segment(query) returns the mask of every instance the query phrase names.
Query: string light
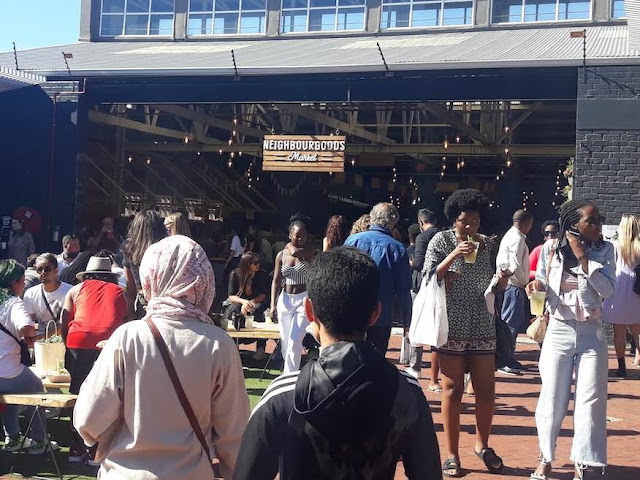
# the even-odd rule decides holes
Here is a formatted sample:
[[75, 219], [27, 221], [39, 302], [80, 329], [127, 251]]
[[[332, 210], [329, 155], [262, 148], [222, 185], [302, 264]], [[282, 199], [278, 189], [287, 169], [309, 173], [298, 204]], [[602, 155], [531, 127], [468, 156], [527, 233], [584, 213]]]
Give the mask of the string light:
[[146, 163], [148, 164], [146, 165], [150, 165], [151, 163], [151, 157], [147, 157]]
[[237, 125], [238, 124], [238, 120], [235, 116], [233, 120], [234, 125]]
[[449, 148], [449, 144], [448, 139], [446, 136], [443, 144], [443, 147], [445, 150]]
[[510, 157], [509, 157], [506, 162], [506, 166], [509, 167], [513, 166], [512, 165], [512, 161]]
[[351, 166], [355, 166], [356, 162], [355, 159], [351, 159]]
[[456, 136], [456, 142], [459, 143], [460, 143], [461, 139], [461, 138], [460, 136]]
[[218, 153], [219, 153], [221, 156], [223, 152], [222, 149], [219, 149]]
[[187, 144], [189, 143], [189, 138], [190, 137], [186, 136], [184, 138], [184, 143]]
[[229, 168], [232, 168], [233, 167], [233, 163], [232, 160], [229, 160], [227, 165], [228, 165]]
[[129, 163], [132, 163], [133, 161], [133, 157], [130, 155], [128, 158]]

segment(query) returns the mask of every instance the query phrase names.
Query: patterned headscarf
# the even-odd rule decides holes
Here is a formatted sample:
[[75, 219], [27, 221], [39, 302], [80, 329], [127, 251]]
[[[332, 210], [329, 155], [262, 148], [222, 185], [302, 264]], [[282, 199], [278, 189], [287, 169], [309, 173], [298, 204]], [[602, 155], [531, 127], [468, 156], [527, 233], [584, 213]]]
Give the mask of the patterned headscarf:
[[147, 318], [156, 315], [172, 317], [186, 317], [195, 318], [206, 323], [213, 323], [208, 314], [215, 295], [215, 280], [213, 270], [205, 252], [201, 246], [189, 238], [181, 235], [174, 235], [166, 238], [148, 247], [143, 257], [140, 267], [140, 276], [143, 293], [148, 302], [147, 309]]
[[0, 261], [0, 305], [1, 305], [14, 294], [11, 288], [12, 284], [23, 276], [25, 271], [24, 267], [19, 263], [12, 259]]

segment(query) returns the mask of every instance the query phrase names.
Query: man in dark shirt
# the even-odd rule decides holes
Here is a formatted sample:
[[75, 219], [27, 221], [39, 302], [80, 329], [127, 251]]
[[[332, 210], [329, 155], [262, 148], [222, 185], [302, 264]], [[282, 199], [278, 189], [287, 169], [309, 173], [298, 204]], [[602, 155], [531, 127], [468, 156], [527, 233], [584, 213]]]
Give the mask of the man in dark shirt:
[[[418, 292], [422, 282], [424, 261], [427, 249], [430, 242], [433, 237], [439, 230], [437, 226], [437, 217], [435, 213], [427, 208], [419, 210], [417, 219], [421, 232], [416, 239], [414, 259], [411, 265], [412, 271], [412, 299]], [[406, 371], [415, 378], [419, 378], [422, 366], [423, 346], [411, 346], [410, 353], [409, 366]], [[431, 356], [432, 375], [429, 389], [436, 391], [440, 389], [438, 382], [439, 368], [436, 354], [434, 351]]]
[[442, 480], [440, 457], [430, 409], [419, 383], [387, 361], [365, 338], [367, 328], [376, 323], [381, 311], [378, 295], [381, 274], [370, 256], [353, 248], [337, 247], [319, 255], [313, 264], [308, 281], [308, 297], [305, 301], [305, 312], [317, 332], [322, 348], [319, 358], [311, 361], [299, 372], [284, 374], [273, 381], [254, 410], [244, 434], [233, 480], [273, 480], [279, 472], [281, 480], [313, 479], [318, 480], [352, 479], [369, 480], [393, 478], [398, 460], [402, 458], [405, 475], [412, 480]]

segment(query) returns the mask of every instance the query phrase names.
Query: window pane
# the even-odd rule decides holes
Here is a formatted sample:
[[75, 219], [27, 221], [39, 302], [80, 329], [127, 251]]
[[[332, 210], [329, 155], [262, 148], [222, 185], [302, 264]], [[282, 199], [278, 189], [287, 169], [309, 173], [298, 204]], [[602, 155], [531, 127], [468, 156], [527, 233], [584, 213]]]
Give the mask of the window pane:
[[222, 14], [216, 14], [214, 17], [214, 26], [213, 31], [214, 35], [217, 34], [236, 34], [238, 31], [238, 13], [226, 13]]
[[101, 35], [106, 36], [113, 36], [122, 35], [123, 31], [124, 15], [102, 15]]
[[338, 9], [338, 21], [337, 30], [360, 30], [364, 29], [364, 7], [360, 8], [342, 8]]
[[283, 0], [283, 9], [296, 8], [307, 8], [308, 5], [307, 0]]
[[212, 23], [213, 17], [210, 13], [209, 15], [203, 14], [190, 14], [189, 17], [187, 34], [191, 36], [194, 35], [212, 35]]
[[410, 7], [409, 5], [398, 5], [394, 6], [384, 6], [382, 14], [382, 28], [398, 28], [409, 27]]
[[163, 35], [168, 36], [172, 35], [173, 31], [173, 15], [168, 15], [151, 15], [150, 30], [150, 35]]
[[463, 25], [470, 24], [472, 20], [472, 3], [468, 3], [445, 3], [444, 8], [442, 24], [445, 25]]
[[310, 0], [310, 7], [327, 7], [336, 6], [336, 0]]
[[361, 5], [365, 5], [365, 0], [338, 0], [338, 5], [341, 6]]
[[164, 13], [174, 13], [174, 0], [152, 0], [151, 7], [151, 12]]
[[494, 23], [507, 23], [522, 22], [522, 0], [494, 0], [493, 4], [492, 21]]
[[590, 11], [591, 5], [589, 1], [581, 0], [560, 0], [559, 4], [558, 15], [559, 20], [588, 19], [590, 16]]
[[526, 0], [524, 22], [547, 21], [554, 21], [556, 18], [556, 4], [555, 0]]
[[215, 5], [215, 11], [239, 11], [239, 0], [216, 0]]
[[307, 25], [307, 16], [306, 11], [283, 11], [282, 20], [282, 33], [298, 32], [302, 32], [306, 31]]
[[256, 12], [254, 13], [244, 13], [241, 15], [240, 26], [240, 34], [259, 34], [265, 32], [265, 13], [261, 12]]
[[149, 12], [149, 0], [127, 0], [127, 13], [132, 13], [141, 12], [145, 13]]
[[213, 0], [190, 0], [190, 4], [189, 9], [190, 12], [206, 12], [213, 11]]
[[102, 9], [102, 13], [124, 13], [125, 0], [103, 0]]
[[309, 13], [309, 31], [335, 31], [335, 9], [327, 9], [323, 10], [311, 10]]
[[242, 10], [266, 10], [266, 0], [242, 0]]
[[149, 18], [149, 15], [127, 15], [125, 23], [125, 35], [147, 35], [147, 26]]
[[438, 26], [440, 18], [440, 11], [441, 3], [435, 4], [415, 4], [414, 7], [412, 21], [412, 26], [415, 27]]
[[410, 3], [410, 1], [408, 0], [383, 0], [383, 4], [387, 4], [402, 3]]
[[613, 0], [612, 14], [612, 18], [621, 18], [626, 17], [625, 7], [624, 0]]

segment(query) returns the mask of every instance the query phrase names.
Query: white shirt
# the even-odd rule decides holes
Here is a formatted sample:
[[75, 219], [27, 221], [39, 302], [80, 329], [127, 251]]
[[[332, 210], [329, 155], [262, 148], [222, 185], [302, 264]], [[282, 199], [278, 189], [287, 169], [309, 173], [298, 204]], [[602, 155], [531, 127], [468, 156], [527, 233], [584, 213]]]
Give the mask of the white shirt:
[[[25, 293], [23, 299], [25, 307], [28, 313], [36, 318], [39, 324], [37, 331], [44, 332], [48, 322], [52, 320], [58, 321], [60, 317], [60, 312], [62, 311], [67, 293], [73, 286], [62, 282], [58, 289], [52, 292], [45, 292], [42, 284], [29, 288]], [[46, 305], [42, 293], [44, 293], [53, 312], [57, 318], [53, 318]]]
[[[34, 323], [25, 308], [22, 300], [17, 297], [11, 297], [0, 306], [0, 322], [15, 338], [20, 339], [19, 330]], [[20, 347], [17, 342], [3, 331], [0, 331], [0, 378], [13, 378], [21, 374], [24, 367], [20, 360]]]
[[58, 275], [59, 275], [68, 267], [73, 263], [73, 260], [69, 261], [65, 260], [63, 255], [62, 253], [57, 256], [58, 268]]
[[509, 280], [509, 284], [518, 287], [523, 288], [528, 284], [529, 280], [530, 267], [529, 260], [529, 250], [526, 244], [526, 236], [515, 227], [511, 227], [506, 233], [501, 241], [496, 261], [498, 271], [506, 269], [513, 273]]
[[240, 236], [235, 235], [232, 240], [230, 248], [230, 250], [234, 251], [234, 257], [240, 257], [244, 252], [244, 247], [239, 237]]

